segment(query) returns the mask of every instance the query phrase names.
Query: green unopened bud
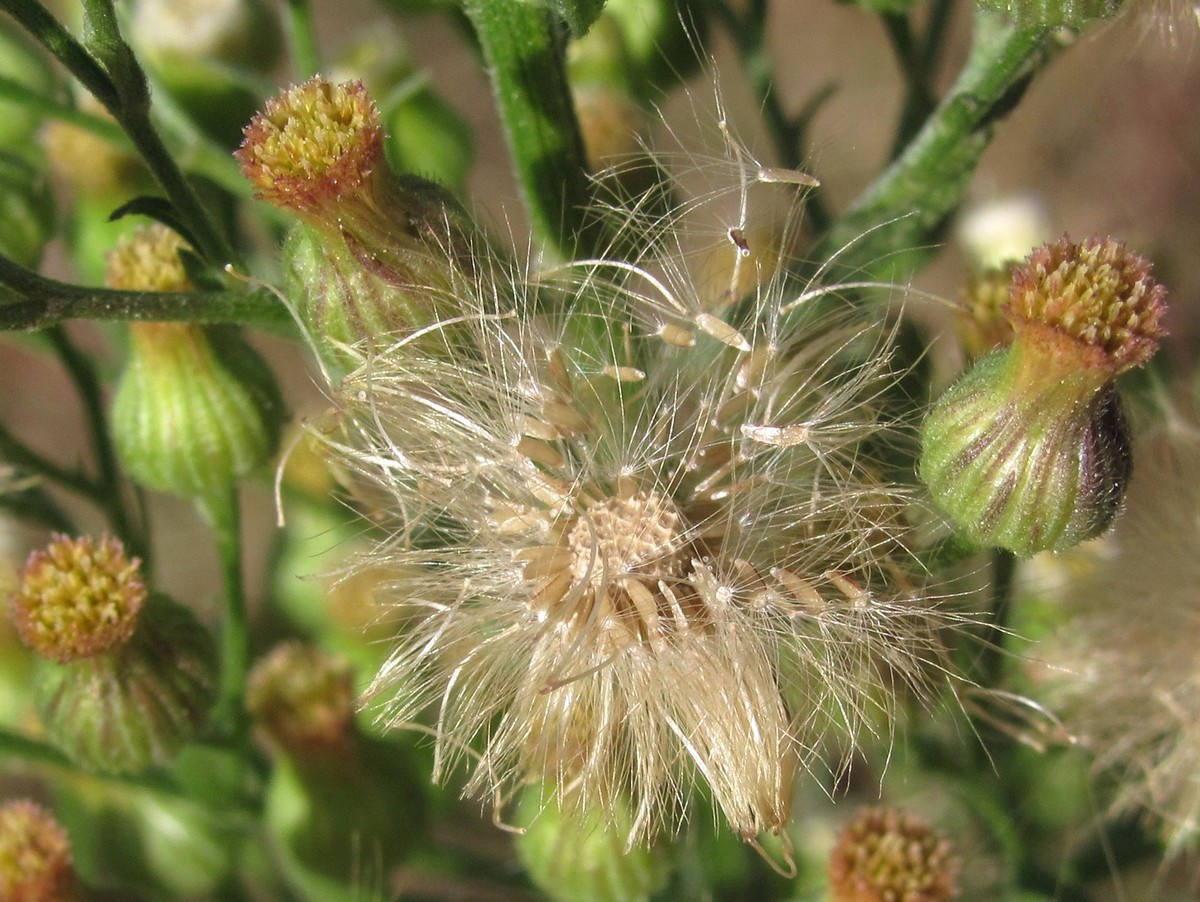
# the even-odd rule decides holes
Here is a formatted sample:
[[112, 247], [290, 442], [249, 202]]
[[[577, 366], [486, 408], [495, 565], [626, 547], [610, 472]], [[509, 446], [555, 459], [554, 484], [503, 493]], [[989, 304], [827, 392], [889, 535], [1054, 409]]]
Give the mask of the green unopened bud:
[[1077, 244], [1066, 239], [1038, 248], [1013, 273], [1005, 315], [1014, 330], [1013, 344], [982, 359], [941, 397], [923, 424], [920, 473], [936, 501], [974, 542], [1003, 547], [1025, 557], [1044, 550], [1062, 550], [1105, 531], [1119, 510], [1131, 470], [1128, 427], [1113, 383], [1117, 375], [1150, 359], [1163, 333], [1164, 289], [1150, 277], [1150, 264], [1117, 241], [1096, 239]]
[[31, 801], [15, 800], [0, 806], [0, 898], [12, 902], [71, 902], [81, 896], [72, 866], [70, 844], [66, 832], [50, 814]]
[[[234, 330], [179, 323], [136, 323], [131, 326], [131, 356], [113, 399], [112, 416], [115, 442], [123, 464], [135, 480], [148, 487], [188, 497], [207, 499], [218, 497], [267, 461], [277, 448], [283, 405], [269, 368]], [[108, 286], [134, 290], [179, 291], [192, 287], [178, 253], [184, 248], [178, 236], [163, 227], [144, 229], [122, 242], [109, 258]]]
[[394, 175], [385, 161], [380, 115], [360, 82], [332, 85], [318, 76], [268, 102], [245, 129], [245, 139], [237, 155], [246, 177], [253, 183], [257, 197], [299, 215], [312, 232], [294, 237], [286, 249], [292, 284], [302, 318], [318, 341], [350, 344], [428, 324], [458, 311], [454, 286], [460, 274], [473, 272], [476, 239], [466, 213], [446, 190], [421, 178]]
[[42, 666], [35, 687], [37, 705], [48, 739], [81, 766], [108, 773], [135, 773], [168, 763], [183, 745], [193, 740], [204, 726], [216, 695], [216, 655], [211, 636], [188, 610], [160, 595], [151, 598], [131, 641], [106, 653], [60, 665]]
[[957, 880], [960, 865], [947, 840], [936, 833], [923, 820], [893, 808], [875, 808], [862, 810], [840, 833], [829, 861], [829, 899], [833, 902], [881, 902], [885, 900], [920, 900], [924, 902], [947, 902], [958, 897]]
[[619, 902], [648, 899], [666, 885], [670, 875], [669, 863], [661, 848], [638, 846], [626, 848], [628, 836], [633, 824], [628, 806], [616, 801], [604, 811], [579, 811], [561, 806], [556, 794], [547, 784], [525, 788], [518, 806], [517, 821], [525, 830], [515, 838], [516, 849], [526, 870], [539, 889], [558, 902]]

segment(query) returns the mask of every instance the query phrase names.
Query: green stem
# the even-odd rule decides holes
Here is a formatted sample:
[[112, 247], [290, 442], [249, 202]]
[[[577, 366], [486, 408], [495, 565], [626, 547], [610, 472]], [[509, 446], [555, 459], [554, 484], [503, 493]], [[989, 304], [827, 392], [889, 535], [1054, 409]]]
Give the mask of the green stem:
[[0, 304], [0, 330], [31, 330], [44, 329], [75, 318], [135, 321], [170, 321], [207, 323], [235, 323], [262, 328], [282, 335], [295, 337], [294, 323], [285, 307], [269, 291], [232, 289], [202, 292], [143, 292], [82, 287], [45, 278], [0, 255], [0, 283], [25, 296], [26, 300]]
[[[1014, 107], [1033, 75], [1049, 58], [1054, 47], [1045, 29], [1019, 29], [997, 14], [979, 8], [976, 15], [970, 55], [954, 86], [896, 161], [890, 165], [824, 237], [813, 255], [826, 266], [825, 280], [841, 280], [878, 272], [879, 263], [894, 254], [909, 253], [905, 264], [914, 265], [933, 251], [929, 246], [959, 204], [980, 159], [989, 144], [996, 123]], [[893, 271], [887, 275], [902, 280], [909, 273]]]
[[11, 517], [17, 520], [39, 524], [47, 530], [67, 535], [79, 535], [74, 523], [54, 500], [39, 486], [32, 486], [28, 488], [15, 490], [9, 489], [0, 493], [0, 507]]
[[310, 0], [285, 0], [284, 9], [292, 65], [298, 80], [305, 81], [318, 73], [321, 69]]
[[34, 0], [0, 0], [0, 8], [9, 14], [68, 69], [98, 101], [110, 111], [120, 105], [117, 89], [104, 68], [46, 8], [43, 4]]
[[563, 38], [550, 11], [525, 0], [466, 0], [465, 9], [482, 47], [516, 173], [536, 235], [565, 259], [598, 254], [604, 247], [604, 228], [598, 220], [589, 220], [585, 213], [591, 196], [583, 145], [563, 64]]
[[149, 549], [145, 536], [135, 521], [129, 516], [116, 455], [105, 414], [105, 402], [101, 386], [92, 361], [75, 347], [61, 325], [47, 329], [47, 336], [72, 380], [82, 403], [97, 470], [98, 501], [104, 510], [115, 533], [123, 539], [133, 555], [147, 562]]
[[992, 560], [991, 611], [992, 619], [987, 629], [986, 640], [980, 656], [978, 682], [984, 686], [999, 686], [1003, 678], [1004, 646], [1011, 614], [1016, 568], [1016, 558], [1011, 552], [1001, 549], [994, 549]]
[[924, 42], [918, 41], [912, 30], [908, 15], [901, 13], [887, 13], [881, 17], [895, 53], [906, 85], [906, 94], [893, 143], [891, 158], [895, 159], [904, 149], [919, 129], [921, 124], [935, 108], [937, 101], [931, 85], [932, 61], [926, 57]]
[[199, 500], [199, 506], [211, 523], [216, 539], [224, 589], [224, 601], [221, 636], [221, 668], [218, 701], [212, 717], [218, 736], [231, 738], [236, 742], [245, 736], [246, 724], [245, 695], [249, 658], [248, 624], [242, 567], [242, 542], [239, 504], [236, 487], [231, 487], [223, 496]]

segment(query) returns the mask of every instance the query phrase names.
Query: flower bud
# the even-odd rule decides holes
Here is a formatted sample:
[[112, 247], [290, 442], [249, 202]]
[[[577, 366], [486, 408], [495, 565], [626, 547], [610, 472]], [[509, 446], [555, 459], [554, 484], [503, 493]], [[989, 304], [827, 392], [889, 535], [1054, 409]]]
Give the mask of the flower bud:
[[245, 129], [245, 139], [237, 154], [244, 174], [253, 183], [257, 197], [299, 215], [310, 231], [293, 237], [284, 252], [300, 315], [317, 341], [349, 344], [431, 323], [454, 311], [454, 278], [472, 267], [473, 237], [465, 212], [444, 188], [419, 178], [393, 174], [383, 155], [384, 136], [379, 114], [360, 81], [334, 86], [317, 76], [270, 101]]
[[210, 635], [187, 609], [159, 595], [151, 599], [132, 640], [110, 652], [56, 666], [42, 666], [35, 684], [35, 700], [48, 738], [75, 762], [87, 768], [110, 773], [135, 773], [168, 763], [182, 746], [194, 739], [205, 724], [216, 693], [216, 654]]
[[1164, 289], [1150, 277], [1150, 263], [1111, 239], [1093, 239], [1077, 244], [1066, 239], [1038, 248], [1013, 273], [1005, 316], [1014, 329], [1013, 344], [982, 359], [939, 399], [923, 424], [920, 474], [935, 499], [971, 540], [1028, 556], [1044, 550], [1062, 550], [1105, 531], [1118, 513], [1131, 470], [1128, 427], [1113, 383], [1117, 375], [1150, 359], [1163, 333]]
[[107, 772], [133, 773], [166, 761], [200, 730], [214, 696], [215, 658], [210, 638], [187, 610], [162, 597], [148, 599], [138, 560], [128, 559], [119, 540], [57, 537], [46, 549], [31, 554], [12, 602], [14, 622], [22, 639], [44, 659], [35, 680], [35, 701], [49, 740], [83, 766]]
[[147, 594], [137, 558], [129, 560], [119, 539], [104, 537], [97, 543], [88, 536], [75, 540], [56, 533], [50, 545], [31, 554], [21, 575], [20, 587], [12, 598], [12, 616], [18, 635], [25, 644], [43, 658], [63, 663], [100, 654], [130, 641]]
[[559, 806], [557, 793], [535, 785], [523, 790], [517, 814], [518, 822], [526, 829], [514, 839], [522, 863], [535, 885], [556, 902], [618, 902], [648, 898], [665, 886], [670, 875], [670, 867], [660, 848], [640, 846], [625, 848], [632, 819], [628, 806], [617, 800], [605, 811], [566, 812]]
[[72, 866], [70, 844], [66, 832], [51, 815], [29, 800], [13, 800], [0, 807], [0, 898], [14, 902], [71, 902], [79, 897], [79, 889]]
[[958, 860], [952, 855], [949, 842], [934, 832], [920, 819], [893, 808], [863, 809], [840, 833], [829, 861], [829, 899], [833, 902], [880, 902], [884, 900], [914, 899], [924, 902], [944, 902], [957, 897]]
[[247, 707], [270, 746], [285, 753], [302, 756], [309, 752], [322, 754], [327, 750], [340, 749], [353, 740], [353, 708], [352, 671], [344, 661], [327, 656], [314, 647], [294, 641], [280, 646], [256, 665], [250, 676], [247, 692]]
[[423, 816], [420, 791], [408, 771], [401, 748], [379, 749], [355, 731], [350, 668], [344, 662], [298, 642], [282, 645], [255, 666], [249, 678], [247, 705], [275, 760], [266, 793], [265, 821], [286, 879], [303, 898], [325, 899], [346, 897], [351, 886], [378, 880], [405, 857], [420, 832]]
[[[125, 468], [136, 481], [151, 488], [195, 498], [214, 498], [267, 461], [277, 447], [283, 407], [270, 369], [240, 336], [230, 328], [207, 328], [187, 323], [136, 323], [131, 325], [131, 356], [113, 399], [112, 416], [115, 442]], [[121, 243], [108, 260], [108, 286], [135, 290], [180, 291], [191, 287], [178, 253], [184, 247], [177, 235], [160, 226], [140, 231]]]

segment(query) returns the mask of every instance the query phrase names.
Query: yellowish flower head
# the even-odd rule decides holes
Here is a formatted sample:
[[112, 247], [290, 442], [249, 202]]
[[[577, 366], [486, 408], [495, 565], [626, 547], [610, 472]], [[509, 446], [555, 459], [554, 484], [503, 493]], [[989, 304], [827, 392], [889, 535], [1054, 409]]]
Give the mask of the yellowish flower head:
[[12, 598], [13, 619], [21, 640], [43, 657], [62, 662], [93, 656], [128, 641], [133, 634], [147, 591], [140, 572], [140, 560], [127, 558], [121, 541], [108, 536], [96, 541], [89, 537], [74, 539], [57, 534], [47, 547], [30, 555], [22, 574], [20, 587]]

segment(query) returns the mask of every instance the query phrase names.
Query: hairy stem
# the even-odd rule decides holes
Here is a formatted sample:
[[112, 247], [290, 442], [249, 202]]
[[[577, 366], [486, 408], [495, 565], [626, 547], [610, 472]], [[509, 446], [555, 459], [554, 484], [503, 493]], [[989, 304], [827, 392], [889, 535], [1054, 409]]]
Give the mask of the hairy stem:
[[842, 279], [880, 272], [880, 263], [905, 252], [905, 271], [884, 270], [884, 278], [902, 279], [931, 252], [930, 246], [959, 204], [982, 155], [990, 143], [995, 125], [1015, 106], [1033, 75], [1048, 60], [1055, 46], [1045, 29], [1019, 29], [997, 14], [981, 9], [977, 11], [970, 55], [954, 86], [892, 165], [888, 167], [823, 238], [812, 258], [826, 269], [822, 281]]
[[236, 486], [232, 486], [220, 497], [200, 499], [200, 507], [211, 523], [216, 539], [224, 589], [224, 600], [221, 635], [221, 668], [218, 701], [212, 717], [218, 736], [239, 741], [246, 729], [245, 693], [249, 659], [249, 642], [245, 592], [242, 571], [242, 544], [240, 511]]
[[285, 307], [267, 291], [234, 289], [198, 292], [144, 292], [84, 287], [45, 278], [0, 255], [0, 283], [23, 295], [25, 300], [0, 304], [0, 330], [33, 330], [44, 329], [75, 318], [139, 321], [172, 321], [206, 323], [235, 323], [252, 326], [293, 337], [295, 333], [294, 323]]
[[536, 235], [565, 259], [596, 253], [602, 248], [603, 230], [598, 222], [589, 222], [585, 216], [590, 190], [583, 145], [564, 68], [564, 37], [549, 10], [523, 0], [466, 0], [466, 11], [482, 46], [513, 164]]

